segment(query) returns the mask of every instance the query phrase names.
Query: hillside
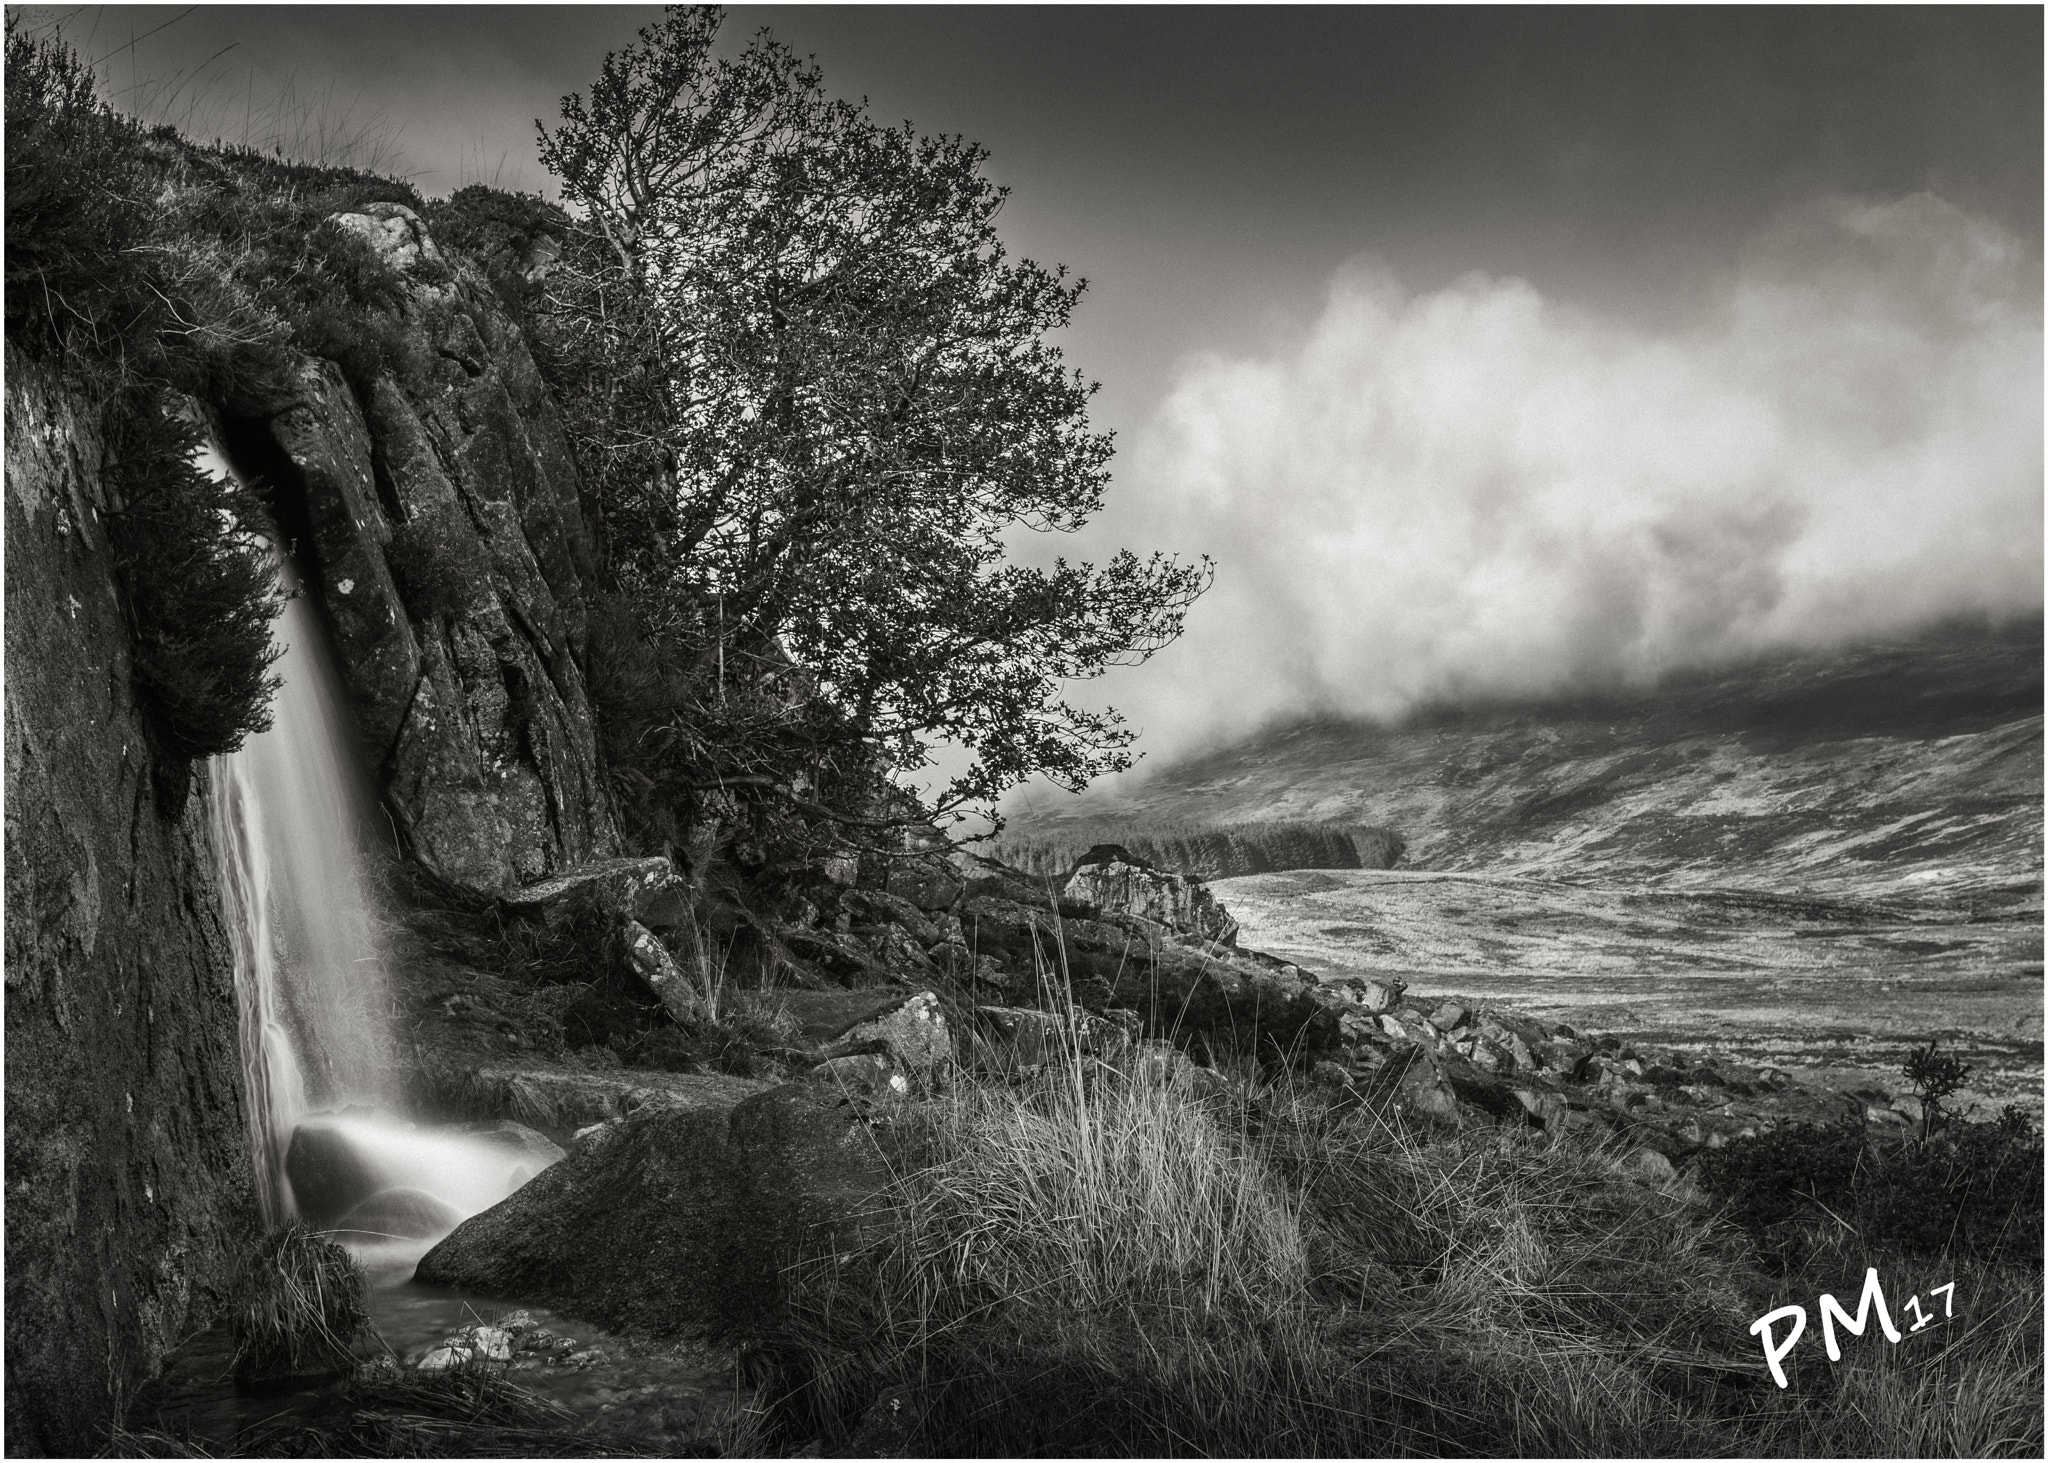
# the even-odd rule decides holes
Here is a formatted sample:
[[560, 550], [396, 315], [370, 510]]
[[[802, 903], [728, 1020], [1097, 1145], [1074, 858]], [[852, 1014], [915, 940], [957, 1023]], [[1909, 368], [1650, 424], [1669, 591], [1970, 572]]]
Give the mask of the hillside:
[[1811, 1070], [1844, 1087], [1893, 1077], [1910, 1044], [1938, 1036], [1975, 1066], [1974, 1100], [2037, 1102], [2041, 1067], [2041, 624], [1996, 629], [1950, 627], [1905, 640], [1686, 677], [1644, 695], [1439, 711], [1394, 728], [1324, 722], [1293, 726], [1159, 772], [1144, 784], [1020, 823], [1010, 838], [1052, 844], [1096, 820], [1187, 828], [1211, 823], [1384, 824], [1408, 842], [1398, 869], [1318, 868], [1219, 880], [1213, 886], [1252, 943], [1326, 976], [1395, 974], [1420, 990], [1502, 1000], [1551, 1019]]
[[1997, 629], [1950, 627], [1910, 638], [1676, 678], [1648, 693], [1438, 710], [1393, 727], [1325, 720], [1275, 728], [1245, 743], [1161, 769], [1146, 780], [1015, 819], [1015, 838], [1056, 837], [1064, 827], [1105, 819], [1192, 826], [1263, 821], [1386, 825], [1407, 841], [1401, 868], [1567, 878], [1745, 886], [1858, 897], [2039, 907], [2043, 627], [2038, 620]]

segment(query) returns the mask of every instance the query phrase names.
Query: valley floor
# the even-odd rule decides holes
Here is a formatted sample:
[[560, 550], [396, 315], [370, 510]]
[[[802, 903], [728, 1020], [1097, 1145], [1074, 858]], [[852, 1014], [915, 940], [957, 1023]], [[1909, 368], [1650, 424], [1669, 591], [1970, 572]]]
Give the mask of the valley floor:
[[1212, 888], [1242, 925], [1241, 943], [1286, 957], [1320, 976], [1394, 975], [1423, 995], [1456, 994], [1509, 1003], [1535, 1016], [1682, 1049], [1722, 1052], [1752, 1062], [1807, 1069], [1844, 1088], [1894, 1079], [1909, 1047], [1935, 1037], [1977, 1068], [1963, 1104], [2018, 1102], [2038, 1113], [2043, 1071], [2042, 929], [2037, 904], [2020, 898], [1982, 912], [1967, 907], [1864, 903], [1727, 888], [1600, 884], [1466, 872], [1339, 870], [1266, 874], [1214, 881]]

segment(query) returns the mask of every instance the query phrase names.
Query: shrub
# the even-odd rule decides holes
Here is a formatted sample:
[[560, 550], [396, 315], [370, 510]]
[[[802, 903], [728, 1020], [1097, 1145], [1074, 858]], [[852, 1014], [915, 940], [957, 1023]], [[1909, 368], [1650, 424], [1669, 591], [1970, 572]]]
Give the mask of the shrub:
[[48, 355], [80, 333], [103, 346], [131, 332], [152, 313], [147, 292], [141, 287], [132, 254], [145, 235], [145, 220], [134, 199], [130, 171], [136, 129], [98, 101], [94, 73], [60, 39], [35, 40], [19, 29], [19, 15], [10, 11], [5, 24], [5, 317], [8, 336], [33, 354]]
[[355, 1342], [368, 1326], [367, 1285], [363, 1272], [346, 1250], [294, 1222], [275, 1231], [261, 1243], [232, 1288], [227, 1306], [235, 1344], [234, 1369], [238, 1378], [249, 1381], [324, 1374], [353, 1368]]
[[271, 640], [271, 623], [280, 608], [273, 553], [249, 527], [263, 521], [263, 508], [254, 495], [230, 479], [212, 479], [193, 460], [203, 441], [195, 426], [171, 410], [173, 399], [161, 388], [140, 386], [118, 393], [107, 411], [107, 480], [113, 505], [108, 524], [131, 615], [134, 677], [159, 754], [177, 763], [235, 750], [248, 734], [269, 728], [268, 699], [278, 682], [268, 671], [278, 653]]
[[1923, 1105], [1922, 1137], [1931, 1136], [1940, 1127], [1943, 1115], [1942, 1102], [1962, 1087], [1972, 1069], [1952, 1054], [1939, 1054], [1936, 1040], [1930, 1039], [1926, 1046], [1913, 1051], [1903, 1066], [1903, 1075], [1911, 1082]]
[[2015, 1108], [1998, 1122], [1954, 1125], [1934, 1138], [1874, 1147], [1856, 1124], [1828, 1126], [1795, 1125], [1700, 1154], [1695, 1172], [1700, 1183], [1726, 1202], [1729, 1217], [1758, 1233], [1808, 1218], [1857, 1234], [1867, 1246], [1892, 1254], [2001, 1257], [2038, 1264], [2042, 1239], [2042, 1152], [2040, 1132]]

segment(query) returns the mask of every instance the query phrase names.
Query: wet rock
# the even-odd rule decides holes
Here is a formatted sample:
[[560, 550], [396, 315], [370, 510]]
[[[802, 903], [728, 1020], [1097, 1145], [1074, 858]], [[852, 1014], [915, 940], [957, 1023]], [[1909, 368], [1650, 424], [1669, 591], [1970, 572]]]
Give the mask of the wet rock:
[[374, 1193], [336, 1220], [328, 1232], [331, 1237], [344, 1240], [377, 1239], [430, 1239], [449, 1233], [465, 1216], [446, 1202], [417, 1188], [390, 1188]]
[[631, 1118], [608, 1142], [558, 1163], [500, 1204], [466, 1222], [422, 1258], [418, 1279], [553, 1308], [610, 1326], [643, 1328], [657, 1337], [700, 1336], [770, 1319], [779, 1307], [781, 1269], [799, 1252], [861, 1223], [891, 1175], [854, 1104], [820, 1086], [796, 1083], [760, 1092], [724, 1112], [657, 1110]]
[[1099, 845], [1083, 856], [1061, 890], [1061, 898], [1095, 914], [1131, 914], [1157, 923], [1185, 937], [1227, 945], [1234, 943], [1238, 926], [1200, 879], [1186, 874], [1164, 872], [1115, 845]]
[[347, 1127], [316, 1115], [300, 1122], [294, 1130], [287, 1149], [285, 1166], [300, 1213], [314, 1226], [324, 1228], [385, 1186], [382, 1174], [368, 1154], [364, 1153]]
[[521, 1120], [562, 1131], [609, 1123], [648, 1109], [724, 1110], [767, 1087], [763, 1082], [720, 1074], [688, 1074], [624, 1068], [602, 1069], [549, 1064], [539, 1058], [524, 1064], [489, 1065], [464, 1073], [458, 1083], [465, 1107], [517, 1114]]

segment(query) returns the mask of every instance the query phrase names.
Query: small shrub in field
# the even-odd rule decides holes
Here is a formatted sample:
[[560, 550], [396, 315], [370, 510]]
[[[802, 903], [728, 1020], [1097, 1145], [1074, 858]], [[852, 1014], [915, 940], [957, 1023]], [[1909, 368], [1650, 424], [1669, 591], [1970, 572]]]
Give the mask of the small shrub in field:
[[1922, 1137], [1931, 1136], [1940, 1127], [1943, 1114], [1942, 1103], [1962, 1087], [1972, 1069], [1952, 1054], [1938, 1054], [1936, 1041], [1930, 1040], [1926, 1046], [1913, 1051], [1903, 1066], [1903, 1073], [1923, 1102]]
[[236, 1376], [250, 1381], [328, 1373], [352, 1367], [355, 1339], [368, 1326], [367, 1285], [363, 1272], [346, 1250], [293, 1222], [264, 1239], [233, 1288], [227, 1307], [236, 1346], [234, 1364]]
[[2040, 1132], [2015, 1108], [1998, 1122], [1953, 1124], [1932, 1140], [1904, 1145], [1885, 1156], [1860, 1185], [1859, 1210], [1862, 1230], [1869, 1243], [1908, 1254], [1997, 1256], [2024, 1263], [2040, 1263], [2043, 1238], [2043, 1152]]
[[1696, 1173], [1700, 1183], [1728, 1203], [1730, 1218], [1749, 1227], [1761, 1227], [1820, 1212], [1842, 1217], [1854, 1212], [1856, 1176], [1866, 1154], [1863, 1130], [1859, 1124], [1824, 1125], [1793, 1124], [1699, 1154]]
[[1857, 1232], [1870, 1247], [1903, 1255], [1993, 1255], [2038, 1262], [2042, 1235], [2042, 1152], [2040, 1132], [2015, 1109], [1997, 1123], [1956, 1124], [1935, 1137], [1881, 1148], [1868, 1145], [1859, 1126], [1792, 1126], [1700, 1154], [1696, 1173], [1699, 1183], [1727, 1203], [1730, 1218], [1757, 1231], [1804, 1217], [1826, 1218]]

